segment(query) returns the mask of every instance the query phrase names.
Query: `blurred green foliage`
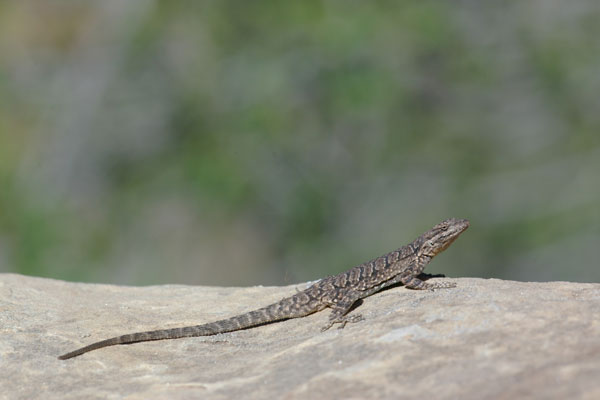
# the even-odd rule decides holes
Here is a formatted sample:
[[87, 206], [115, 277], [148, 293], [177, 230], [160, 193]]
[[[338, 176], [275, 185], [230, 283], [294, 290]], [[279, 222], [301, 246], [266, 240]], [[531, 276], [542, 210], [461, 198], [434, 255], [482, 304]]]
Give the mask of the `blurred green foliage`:
[[451, 216], [469, 218], [473, 227], [429, 269], [452, 276], [496, 277], [505, 279], [598, 281], [600, 277], [595, 249], [600, 241], [600, 106], [597, 95], [600, 91], [600, 7], [591, 0], [572, 5], [556, 1], [496, 3], [460, 2], [259, 1], [15, 2], [0, 3], [0, 271], [76, 280], [130, 284], [180, 283], [234, 285], [295, 283], [335, 273], [404, 244], [440, 220]]

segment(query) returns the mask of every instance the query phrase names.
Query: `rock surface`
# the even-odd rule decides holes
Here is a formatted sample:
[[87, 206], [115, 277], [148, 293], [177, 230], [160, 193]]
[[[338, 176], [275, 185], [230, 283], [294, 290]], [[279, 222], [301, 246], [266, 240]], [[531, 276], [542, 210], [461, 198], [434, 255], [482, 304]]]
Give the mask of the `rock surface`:
[[361, 399], [366, 398], [413, 399], [600, 399], [600, 285], [563, 282], [535, 283], [477, 279], [456, 279], [457, 288], [432, 292], [395, 287], [366, 298], [358, 310], [366, 320], [348, 325], [345, 329], [320, 332], [328, 317], [327, 311], [305, 317], [227, 334], [108, 347], [62, 362], [56, 356], [94, 341], [133, 331], [198, 324], [235, 315], [276, 301], [307, 286], [234, 288], [176, 286], [132, 287], [74, 283], [0, 273], [0, 399], [119, 399], [231, 399], [235, 398], [294, 399]]

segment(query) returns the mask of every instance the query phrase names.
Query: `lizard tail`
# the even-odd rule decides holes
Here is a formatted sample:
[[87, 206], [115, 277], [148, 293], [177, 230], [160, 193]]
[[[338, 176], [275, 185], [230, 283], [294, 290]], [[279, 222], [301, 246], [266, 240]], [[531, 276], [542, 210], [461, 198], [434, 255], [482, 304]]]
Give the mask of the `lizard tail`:
[[282, 303], [277, 303], [266, 307], [227, 319], [201, 325], [133, 333], [115, 337], [96, 342], [57, 357], [61, 360], [69, 359], [94, 350], [109, 346], [134, 343], [148, 341], [200, 336], [207, 336], [244, 329], [301, 315], [286, 315], [281, 311]]
[[121, 336], [112, 338], [97, 342], [62, 355], [57, 358], [61, 360], [66, 360], [80, 355], [87, 352], [104, 347], [125, 343], [120, 341]]

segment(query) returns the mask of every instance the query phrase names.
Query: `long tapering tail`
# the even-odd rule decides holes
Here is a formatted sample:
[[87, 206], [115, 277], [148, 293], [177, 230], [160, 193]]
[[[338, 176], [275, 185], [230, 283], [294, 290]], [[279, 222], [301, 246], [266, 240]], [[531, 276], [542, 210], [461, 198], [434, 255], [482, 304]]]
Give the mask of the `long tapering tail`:
[[87, 352], [109, 346], [134, 343], [148, 341], [200, 336], [207, 336], [244, 329], [251, 327], [298, 316], [293, 313], [282, 313], [282, 302], [227, 319], [201, 325], [133, 333], [115, 337], [93, 343], [58, 357], [61, 361], [78, 356]]
[[198, 336], [207, 336], [228, 331], [222, 329], [219, 331], [218, 326], [224, 327], [222, 325], [230, 320], [223, 320], [208, 324], [169, 329], [140, 332], [123, 335], [99, 341], [60, 356], [57, 358], [64, 360], [83, 354], [90, 351], [109, 346], [135, 343], [140, 342]]

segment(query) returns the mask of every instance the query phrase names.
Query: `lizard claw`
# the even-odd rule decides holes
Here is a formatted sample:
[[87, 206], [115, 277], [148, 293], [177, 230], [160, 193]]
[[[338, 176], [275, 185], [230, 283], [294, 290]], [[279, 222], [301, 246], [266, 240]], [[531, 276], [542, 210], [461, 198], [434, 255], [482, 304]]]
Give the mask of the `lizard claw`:
[[364, 317], [360, 314], [354, 314], [356, 315], [349, 316], [345, 318], [344, 319], [344, 320], [340, 322], [340, 326], [338, 326], [338, 329], [343, 329], [346, 325], [348, 323], [353, 323], [361, 321], [365, 320], [364, 319]]
[[447, 282], [442, 282], [430, 283], [429, 286], [430, 290], [439, 289], [451, 288], [455, 288], [457, 286], [455, 282], [449, 282], [445, 281]]
[[327, 330], [333, 326], [334, 324], [339, 323], [338, 329], [343, 329], [346, 325], [348, 323], [353, 323], [361, 321], [365, 320], [364, 319], [364, 317], [360, 314], [352, 314], [354, 315], [347, 316], [329, 321], [328, 324], [321, 328], [321, 332], [323, 332]]

